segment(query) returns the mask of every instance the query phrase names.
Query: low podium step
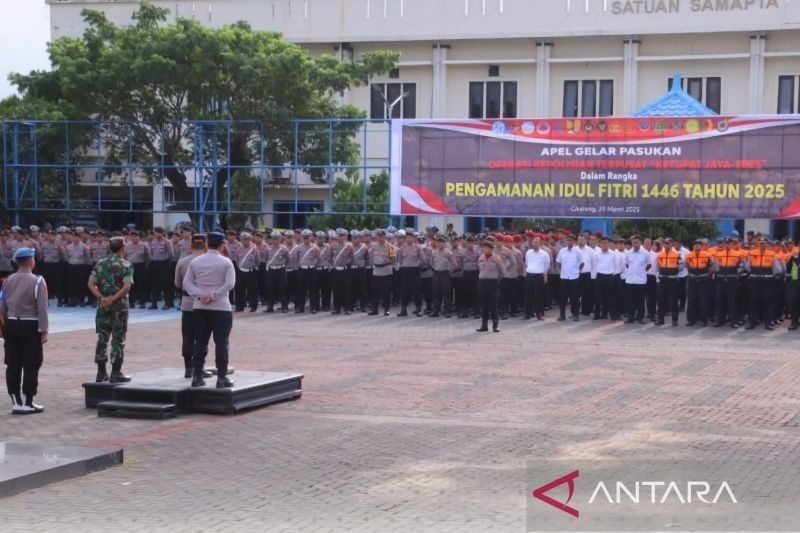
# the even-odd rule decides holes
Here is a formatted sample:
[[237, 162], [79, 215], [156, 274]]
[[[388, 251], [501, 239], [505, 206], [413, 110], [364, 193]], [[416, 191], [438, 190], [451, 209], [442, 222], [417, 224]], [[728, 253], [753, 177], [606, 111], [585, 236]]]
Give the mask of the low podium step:
[[177, 404], [171, 403], [161, 403], [139, 402], [116, 400], [100, 402], [97, 406], [98, 410], [98, 416], [103, 417], [133, 418], [156, 419], [165, 419], [177, 416], [178, 412]]

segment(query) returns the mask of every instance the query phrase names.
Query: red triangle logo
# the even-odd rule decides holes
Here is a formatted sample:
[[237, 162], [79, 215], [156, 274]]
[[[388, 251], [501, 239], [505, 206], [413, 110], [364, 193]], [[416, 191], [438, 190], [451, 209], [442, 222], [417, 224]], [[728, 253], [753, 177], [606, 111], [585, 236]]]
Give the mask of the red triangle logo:
[[[574, 471], [533, 490], [533, 497], [538, 499], [576, 518], [579, 518], [579, 511], [568, 505], [575, 491], [575, 484], [574, 480], [579, 476], [579, 470]], [[568, 497], [566, 502], [561, 502], [549, 497], [546, 493], [554, 488], [566, 483], [568, 486]]]

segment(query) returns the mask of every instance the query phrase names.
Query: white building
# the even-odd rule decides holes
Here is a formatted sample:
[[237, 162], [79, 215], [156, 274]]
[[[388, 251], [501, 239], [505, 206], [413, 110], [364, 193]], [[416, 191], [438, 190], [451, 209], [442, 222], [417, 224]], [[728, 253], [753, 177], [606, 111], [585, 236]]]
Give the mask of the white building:
[[[800, 2], [788, 0], [202, 0], [156, 0], [152, 3], [168, 8], [174, 17], [192, 17], [213, 27], [246, 19], [254, 28], [276, 30], [315, 53], [336, 53], [350, 58], [368, 50], [389, 49], [401, 52], [399, 69], [374, 81], [373, 87], [350, 90], [344, 99], [369, 111], [373, 118], [384, 118], [385, 110], [379, 88], [391, 99], [407, 92], [402, 104], [394, 107], [394, 118], [446, 118], [522, 116], [540, 117], [626, 115], [667, 91], [673, 73], [682, 74], [688, 92], [720, 114], [795, 113], [800, 107]], [[79, 12], [86, 7], [103, 10], [114, 23], [127, 24], [138, 0], [45, 0], [51, 5], [52, 37], [79, 35], [84, 30]], [[378, 139], [368, 145], [370, 159], [386, 158], [386, 143]], [[748, 221], [748, 228], [767, 229], [767, 221]], [[783, 234], [787, 223], [776, 230]]]

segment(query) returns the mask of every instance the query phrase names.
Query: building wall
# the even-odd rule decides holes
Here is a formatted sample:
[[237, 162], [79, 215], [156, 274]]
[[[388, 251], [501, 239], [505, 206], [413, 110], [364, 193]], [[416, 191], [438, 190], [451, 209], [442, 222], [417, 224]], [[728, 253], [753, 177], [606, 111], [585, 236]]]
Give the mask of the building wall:
[[[777, 110], [778, 76], [800, 74], [800, 2], [783, 0], [541, 0], [158, 0], [153, 3], [169, 8], [172, 16], [192, 17], [215, 28], [244, 18], [256, 28], [281, 31], [291, 40], [305, 45], [314, 54], [335, 53], [340, 44], [352, 49], [354, 57], [368, 50], [388, 49], [401, 52], [399, 78], [377, 77], [373, 82], [416, 82], [416, 118], [463, 118], [468, 116], [468, 89], [470, 81], [517, 81], [517, 116], [562, 116], [564, 80], [609, 79], [614, 81], [614, 115], [625, 115], [665, 93], [668, 79], [678, 72], [684, 77], [721, 77], [721, 114], [773, 113]], [[79, 35], [83, 28], [79, 13], [85, 7], [103, 9], [114, 23], [126, 24], [138, 1], [47, 0], [51, 5], [52, 36]], [[389, 155], [387, 128], [370, 127], [370, 133], [361, 139], [368, 164], [384, 166]], [[341, 100], [370, 111], [370, 87], [348, 90]], [[495, 79], [488, 76], [488, 66], [499, 65], [500, 73]], [[447, 221], [437, 219], [433, 222], [442, 227]], [[429, 222], [420, 217], [420, 226]]]

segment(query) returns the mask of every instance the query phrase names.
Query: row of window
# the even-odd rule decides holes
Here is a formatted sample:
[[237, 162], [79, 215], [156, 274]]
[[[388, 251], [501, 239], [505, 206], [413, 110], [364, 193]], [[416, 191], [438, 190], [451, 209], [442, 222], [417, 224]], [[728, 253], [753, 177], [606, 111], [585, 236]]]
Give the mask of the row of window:
[[[614, 80], [564, 80], [562, 117], [612, 116], [614, 112]], [[481, 81], [469, 83], [468, 118], [516, 118], [518, 106], [518, 84], [514, 81]], [[416, 83], [377, 83], [371, 85], [371, 119], [399, 118], [416, 118]], [[722, 81], [720, 77], [690, 77], [681, 80], [683, 89], [693, 97], [717, 113], [721, 112]], [[799, 108], [800, 76], [780, 76], [779, 82], [778, 113], [793, 113]], [[673, 79], [669, 77], [666, 90], [672, 89]]]

